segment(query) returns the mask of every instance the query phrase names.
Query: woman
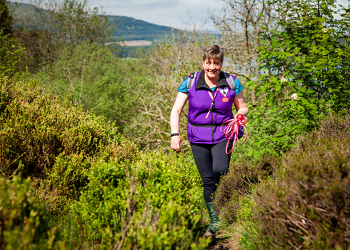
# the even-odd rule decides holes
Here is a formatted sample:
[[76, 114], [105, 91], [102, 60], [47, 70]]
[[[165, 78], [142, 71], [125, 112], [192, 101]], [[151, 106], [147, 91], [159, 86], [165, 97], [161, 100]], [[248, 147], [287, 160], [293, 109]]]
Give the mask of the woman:
[[243, 95], [243, 88], [235, 76], [231, 76], [221, 71], [224, 57], [224, 49], [217, 45], [208, 45], [203, 50], [203, 71], [191, 75], [185, 79], [178, 89], [178, 94], [174, 105], [171, 112], [170, 122], [171, 128], [171, 145], [172, 149], [178, 152], [181, 150], [181, 139], [179, 133], [179, 127], [180, 115], [187, 100], [189, 100], [189, 109], [187, 131], [195, 162], [202, 179], [204, 195], [210, 218], [210, 224], [205, 234], [208, 237], [215, 235], [218, 218], [213, 205], [212, 199], [222, 174], [228, 170], [231, 154], [226, 154], [226, 148], [227, 140], [224, 135], [220, 130], [222, 123], [233, 118], [232, 107], [234, 103], [237, 112], [246, 116], [248, 113], [248, 109], [245, 103]]

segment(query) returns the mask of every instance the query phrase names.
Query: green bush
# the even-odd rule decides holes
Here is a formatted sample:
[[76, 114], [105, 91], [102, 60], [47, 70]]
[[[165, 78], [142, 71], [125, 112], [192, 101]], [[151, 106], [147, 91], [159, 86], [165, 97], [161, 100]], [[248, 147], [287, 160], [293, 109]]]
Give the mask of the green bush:
[[[270, 109], [263, 105], [261, 106], [253, 106], [248, 103], [249, 113], [247, 117], [248, 121], [246, 128], [248, 132], [248, 139], [243, 143], [236, 143], [232, 156], [231, 162], [239, 164], [241, 163], [246, 164], [250, 164], [264, 158], [270, 158], [270, 155], [280, 156], [294, 147], [298, 137], [299, 130], [290, 131], [290, 129], [294, 129], [299, 126], [295, 120], [290, 120], [277, 109]], [[243, 141], [245, 137], [244, 137], [239, 140]], [[289, 133], [289, 136], [285, 135]]]
[[72, 240], [76, 242], [80, 239], [104, 249], [110, 249], [112, 246], [122, 244], [124, 249], [205, 249], [207, 241], [199, 237], [200, 233], [205, 229], [201, 223], [202, 217], [201, 204], [202, 200], [201, 181], [193, 162], [189, 163], [187, 160], [154, 152], [140, 155], [140, 159], [132, 164], [113, 161], [102, 163], [94, 162], [89, 175], [89, 183], [82, 193], [79, 200], [70, 206], [72, 211], [71, 215], [74, 219], [74, 224], [82, 233]]
[[16, 82], [3, 78], [1, 82], [0, 97], [0, 150], [0, 168], [7, 177], [20, 171], [23, 175], [48, 180], [47, 184], [58, 194], [70, 197], [78, 194], [79, 189], [85, 185], [87, 180], [87, 172], [95, 158], [106, 160], [110, 158], [115, 158], [119, 161], [135, 159], [136, 147], [116, 133], [116, 128], [104, 118], [90, 113], [85, 113], [80, 107], [73, 107], [68, 103], [64, 104], [57, 98], [46, 93], [33, 82]]
[[49, 89], [61, 97], [69, 96], [70, 100], [73, 105], [81, 105], [84, 110], [93, 110], [95, 114], [104, 116], [109, 120], [114, 121], [118, 128], [121, 134], [125, 127], [129, 126], [135, 116], [139, 115], [140, 107], [143, 105], [141, 100], [143, 96], [152, 86], [147, 77], [151, 75], [149, 71], [143, 63], [139, 60], [120, 59], [115, 56], [109, 48], [103, 45], [95, 43], [83, 43], [72, 50], [66, 49], [62, 51], [56, 61], [42, 69], [35, 77], [40, 81], [45, 88]]
[[[0, 140], [1, 144], [0, 161], [2, 174], [9, 178], [19, 173], [32, 178], [31, 191], [36, 197], [35, 206], [39, 206], [43, 214], [49, 215], [47, 222], [49, 227], [46, 235], [39, 244], [53, 244], [51, 239], [63, 240], [62, 247], [85, 249], [91, 247], [102, 249], [109, 249], [120, 246], [125, 249], [205, 249], [208, 241], [199, 236], [206, 229], [202, 222], [202, 198], [201, 181], [192, 159], [156, 152], [143, 153], [137, 150], [136, 146], [117, 134], [114, 126], [103, 118], [83, 111], [81, 107], [73, 107], [68, 98], [64, 102], [44, 91], [32, 81], [17, 81], [2, 79], [0, 96], [1, 120]], [[19, 227], [24, 227], [27, 222], [18, 222]], [[11, 241], [10, 247], [17, 245]], [[12, 211], [10, 207], [6, 212]]]
[[[25, 50], [19, 42], [8, 33], [6, 31], [3, 27], [0, 26], [0, 77], [17, 77], [21, 75], [21, 71], [19, 65], [22, 58], [25, 53]], [[0, 15], [2, 10], [2, 6], [0, 6]]]
[[260, 68], [263, 73], [259, 78], [249, 83], [256, 93], [263, 109], [278, 114], [278, 120], [282, 126], [282, 132], [273, 137], [261, 137], [261, 144], [271, 145], [274, 150], [275, 146], [289, 149], [292, 142], [296, 141], [296, 137], [306, 132], [310, 132], [318, 127], [319, 120], [328, 116], [330, 112], [345, 114], [350, 108], [349, 66], [350, 52], [348, 28], [350, 24], [349, 9], [336, 4], [336, 0], [297, 0], [286, 3], [274, 0], [267, 2], [268, 6], [278, 13], [279, 18], [275, 20], [274, 25], [267, 23], [262, 26], [263, 40], [258, 50]]
[[16, 176], [11, 181], [0, 177], [0, 194], [0, 249], [4, 249], [8, 250], [13, 249], [57, 249], [64, 244], [58, 240], [57, 233], [57, 229], [50, 220], [51, 220], [50, 216], [46, 213], [44, 207], [37, 203], [35, 193], [31, 191], [30, 187], [31, 183], [29, 179], [24, 180]]

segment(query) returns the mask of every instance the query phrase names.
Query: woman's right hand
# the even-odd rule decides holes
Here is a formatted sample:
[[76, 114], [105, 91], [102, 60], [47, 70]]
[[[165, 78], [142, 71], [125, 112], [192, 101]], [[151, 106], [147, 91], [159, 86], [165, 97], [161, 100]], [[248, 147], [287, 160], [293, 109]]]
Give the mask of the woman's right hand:
[[171, 147], [174, 151], [179, 152], [181, 151], [181, 140], [180, 136], [175, 136], [171, 137]]

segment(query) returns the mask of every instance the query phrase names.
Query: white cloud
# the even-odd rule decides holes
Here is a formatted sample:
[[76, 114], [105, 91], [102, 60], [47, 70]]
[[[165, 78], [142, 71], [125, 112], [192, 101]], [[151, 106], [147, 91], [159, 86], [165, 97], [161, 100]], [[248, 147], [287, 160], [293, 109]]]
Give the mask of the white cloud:
[[93, 5], [98, 7], [101, 6], [107, 6], [106, 10], [107, 14], [129, 16], [156, 24], [177, 27], [183, 27], [184, 22], [189, 22], [192, 17], [197, 23], [201, 23], [208, 14], [208, 9], [215, 10], [213, 9], [219, 10], [223, 5], [223, 3], [218, 1], [190, 0], [139, 0], [118, 0], [114, 1], [106, 0], [100, 0], [97, 6], [95, 2]]

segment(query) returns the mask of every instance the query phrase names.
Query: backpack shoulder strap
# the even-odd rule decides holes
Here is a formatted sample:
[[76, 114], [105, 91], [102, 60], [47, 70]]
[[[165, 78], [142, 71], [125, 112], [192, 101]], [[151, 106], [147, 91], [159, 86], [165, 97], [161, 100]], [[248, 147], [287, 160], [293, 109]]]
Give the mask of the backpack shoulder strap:
[[227, 73], [225, 73], [226, 79], [227, 82], [233, 91], [235, 90], [235, 84], [233, 79], [231, 75]]
[[197, 77], [196, 77], [198, 73], [199, 72], [193, 72], [195, 73], [191, 73], [189, 76], [189, 78], [187, 84], [187, 90], [189, 90], [193, 85]]

